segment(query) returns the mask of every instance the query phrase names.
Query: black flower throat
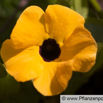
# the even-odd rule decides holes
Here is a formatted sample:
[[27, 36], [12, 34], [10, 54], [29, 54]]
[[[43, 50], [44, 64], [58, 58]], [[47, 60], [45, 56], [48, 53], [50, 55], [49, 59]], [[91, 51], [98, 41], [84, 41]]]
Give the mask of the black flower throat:
[[43, 43], [41, 47], [40, 45], [40, 51], [39, 51], [41, 56], [44, 60], [45, 61], [49, 62], [54, 60], [59, 57], [59, 56], [61, 52], [59, 45], [59, 43], [58, 45], [54, 39], [47, 39], [46, 41], [45, 39]]

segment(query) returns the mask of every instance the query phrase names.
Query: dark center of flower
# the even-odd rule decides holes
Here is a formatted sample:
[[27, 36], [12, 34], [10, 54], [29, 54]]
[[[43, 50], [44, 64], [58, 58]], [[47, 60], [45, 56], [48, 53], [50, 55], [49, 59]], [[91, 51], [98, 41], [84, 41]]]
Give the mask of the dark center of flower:
[[40, 54], [45, 61], [49, 62], [54, 60], [59, 57], [59, 56], [61, 52], [60, 48], [59, 47], [59, 43], [58, 45], [54, 39], [48, 39], [44, 41], [42, 45], [41, 47], [40, 45]]

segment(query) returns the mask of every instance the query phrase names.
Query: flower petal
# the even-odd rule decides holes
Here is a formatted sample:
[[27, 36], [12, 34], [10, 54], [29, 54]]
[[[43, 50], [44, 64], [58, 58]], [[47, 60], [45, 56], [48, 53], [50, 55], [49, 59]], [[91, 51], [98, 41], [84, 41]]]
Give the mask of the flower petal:
[[13, 44], [16, 49], [26, 48], [31, 46], [34, 45], [42, 45], [42, 42], [45, 41], [43, 40], [48, 38], [48, 34], [46, 34], [44, 24], [45, 23], [44, 16], [44, 11], [40, 8], [37, 6], [31, 6], [27, 8], [26, 8], [19, 18], [11, 34], [11, 39]]
[[3, 60], [6, 67], [7, 72], [14, 77], [17, 81], [21, 81], [23, 82], [29, 80], [33, 79], [31, 78], [35, 78], [37, 77], [41, 74], [43, 70], [42, 65], [40, 65], [40, 63], [43, 64], [42, 61], [43, 61], [41, 57], [39, 55], [39, 47], [36, 46], [28, 48], [24, 50], [17, 50], [13, 48], [11, 40], [9, 39], [10, 40], [6, 40], [3, 44], [1, 50], [1, 56]]
[[85, 29], [83, 25], [79, 25], [74, 31], [69, 38], [65, 41], [63, 46], [61, 48], [61, 54], [59, 58], [57, 58], [61, 61], [73, 60], [72, 61], [73, 69], [74, 71], [85, 72], [90, 70], [94, 64], [95, 63], [97, 48], [96, 42], [95, 41], [91, 35], [91, 33], [86, 29]]
[[73, 66], [69, 65], [72, 63], [68, 63], [70, 64], [68, 65], [64, 62], [59, 63], [57, 62], [51, 62], [49, 63], [45, 63], [43, 71], [41, 75], [37, 78], [33, 80], [33, 83], [36, 89], [42, 94], [46, 96], [51, 96], [56, 95], [60, 93], [65, 90], [68, 84], [69, 79], [70, 80], [72, 73], [71, 67]]
[[71, 35], [71, 34], [78, 25], [83, 24], [84, 24], [84, 18], [80, 15], [74, 11], [66, 7], [58, 5], [49, 5], [46, 10], [45, 15], [45, 21], [46, 29], [51, 38], [56, 40], [58, 44], [62, 44], [63, 43], [66, 36], [67, 36], [67, 37]]

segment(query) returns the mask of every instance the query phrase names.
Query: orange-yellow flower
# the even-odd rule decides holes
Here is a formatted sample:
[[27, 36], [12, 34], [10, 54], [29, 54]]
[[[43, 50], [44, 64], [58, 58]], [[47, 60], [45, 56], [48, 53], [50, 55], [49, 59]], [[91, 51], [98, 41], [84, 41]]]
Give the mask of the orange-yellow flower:
[[11, 34], [11, 37], [3, 43], [1, 50], [1, 56], [3, 60], [6, 67], [7, 72], [14, 77], [17, 81], [24, 82], [33, 79], [33, 84], [38, 91], [45, 96], [56, 95], [60, 93], [65, 90], [72, 75], [72, 71], [86, 72], [90, 70], [94, 64], [96, 58], [97, 46], [95, 41], [91, 35], [91, 34], [86, 28], [85, 30], [84, 23], [85, 21], [83, 17], [74, 11], [64, 6], [58, 5], [49, 5], [46, 10], [45, 13], [42, 9], [37, 6], [31, 6], [27, 8], [26, 8], [17, 21], [17, 22]]

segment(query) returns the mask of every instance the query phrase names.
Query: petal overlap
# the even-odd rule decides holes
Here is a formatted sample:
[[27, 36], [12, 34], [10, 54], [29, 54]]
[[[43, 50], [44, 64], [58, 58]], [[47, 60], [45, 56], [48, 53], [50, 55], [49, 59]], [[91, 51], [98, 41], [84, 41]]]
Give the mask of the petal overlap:
[[95, 63], [97, 48], [96, 42], [95, 41], [91, 35], [91, 33], [86, 29], [85, 29], [83, 25], [79, 25], [74, 31], [69, 38], [65, 41], [63, 46], [61, 48], [61, 54], [59, 58], [59, 60], [64, 61], [72, 60], [73, 62], [73, 66], [74, 66], [73, 70], [75, 71], [79, 71], [84, 72], [89, 71], [94, 64]]

